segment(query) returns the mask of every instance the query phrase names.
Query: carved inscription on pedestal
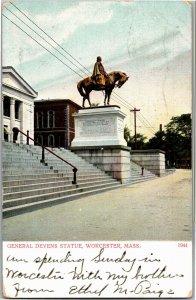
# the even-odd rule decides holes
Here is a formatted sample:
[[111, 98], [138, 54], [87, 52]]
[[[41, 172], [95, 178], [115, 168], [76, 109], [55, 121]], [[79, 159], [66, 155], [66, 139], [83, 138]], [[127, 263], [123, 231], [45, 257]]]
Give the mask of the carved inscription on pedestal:
[[124, 130], [123, 119], [119, 118], [117, 120], [117, 131], [121, 134]]
[[90, 136], [94, 137], [99, 136], [104, 136], [111, 135], [115, 133], [115, 127], [114, 120], [113, 118], [103, 119], [105, 118], [99, 119], [94, 119], [96, 118], [90, 119], [91, 118], [84, 120], [78, 120], [79, 122], [79, 136], [82, 137]]

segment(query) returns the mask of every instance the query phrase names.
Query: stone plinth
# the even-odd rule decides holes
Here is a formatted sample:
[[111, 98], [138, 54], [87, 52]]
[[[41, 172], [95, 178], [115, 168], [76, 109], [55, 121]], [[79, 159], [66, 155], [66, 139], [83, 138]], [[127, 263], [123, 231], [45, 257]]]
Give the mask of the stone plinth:
[[119, 145], [128, 146], [124, 138], [124, 119], [126, 115], [122, 112], [118, 106], [105, 106], [103, 107], [95, 107], [83, 109], [79, 110], [78, 113], [74, 113], [75, 123], [75, 137], [71, 145], [73, 147], [98, 146], [114, 146]]
[[132, 150], [131, 153], [131, 159], [141, 165], [145, 168], [150, 171], [154, 174], [158, 176], [161, 176], [165, 174], [165, 152], [157, 149], [153, 149], [151, 150]]
[[90, 147], [86, 146], [88, 147], [72, 147], [72, 151], [76, 152], [75, 153], [83, 158], [87, 161], [95, 165], [100, 169], [110, 175], [114, 178], [118, 180], [122, 183], [129, 183], [131, 180], [131, 176], [130, 153], [131, 148], [124, 146], [106, 146], [101, 148], [99, 147]]

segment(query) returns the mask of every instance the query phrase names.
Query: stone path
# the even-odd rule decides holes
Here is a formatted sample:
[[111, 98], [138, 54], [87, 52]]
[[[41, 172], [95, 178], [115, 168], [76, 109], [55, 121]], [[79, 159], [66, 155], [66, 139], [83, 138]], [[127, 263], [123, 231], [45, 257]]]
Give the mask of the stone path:
[[192, 240], [192, 172], [189, 170], [178, 170], [173, 174], [168, 176], [106, 192], [98, 195], [89, 196], [78, 200], [71, 201], [67, 203], [24, 214], [3, 220], [3, 240], [16, 241], [33, 241], [50, 240], [50, 241], [97, 240]]

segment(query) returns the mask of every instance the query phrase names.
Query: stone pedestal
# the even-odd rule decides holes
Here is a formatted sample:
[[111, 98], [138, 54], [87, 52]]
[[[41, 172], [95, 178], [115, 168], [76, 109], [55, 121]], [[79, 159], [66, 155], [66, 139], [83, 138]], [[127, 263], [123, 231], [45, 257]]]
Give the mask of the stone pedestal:
[[96, 107], [83, 109], [79, 110], [79, 112], [74, 114], [75, 122], [75, 137], [71, 145], [73, 147], [98, 146], [109, 146], [122, 145], [126, 146], [127, 144], [124, 138], [124, 119], [126, 115], [122, 112], [118, 106], [106, 106], [102, 107]]
[[79, 112], [74, 114], [75, 120], [75, 137], [71, 145], [71, 150], [89, 162], [93, 164], [122, 183], [128, 183], [131, 179], [130, 156], [130, 149], [124, 139], [124, 119], [126, 115], [120, 111], [119, 106], [107, 106], [105, 107], [96, 107], [79, 110]]

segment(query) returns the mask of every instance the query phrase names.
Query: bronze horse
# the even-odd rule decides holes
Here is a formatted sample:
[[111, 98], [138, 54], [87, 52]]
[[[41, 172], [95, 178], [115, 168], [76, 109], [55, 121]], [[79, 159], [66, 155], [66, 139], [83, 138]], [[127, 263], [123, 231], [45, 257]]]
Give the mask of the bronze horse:
[[88, 77], [82, 80], [77, 84], [77, 88], [80, 94], [83, 98], [83, 105], [82, 105], [84, 108], [85, 100], [87, 99], [89, 103], [90, 107], [91, 106], [90, 97], [90, 93], [93, 89], [94, 90], [98, 91], [105, 90], [105, 94], [104, 105], [106, 105], [106, 99], [107, 101], [107, 105], [111, 104], [110, 103], [110, 97], [114, 87], [118, 87], [119, 88], [127, 81], [129, 77], [124, 73], [120, 71], [113, 71], [115, 72], [108, 73], [108, 78], [106, 78], [106, 82], [104, 87], [102, 88], [100, 88], [92, 78], [93, 77]]

